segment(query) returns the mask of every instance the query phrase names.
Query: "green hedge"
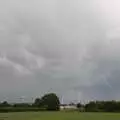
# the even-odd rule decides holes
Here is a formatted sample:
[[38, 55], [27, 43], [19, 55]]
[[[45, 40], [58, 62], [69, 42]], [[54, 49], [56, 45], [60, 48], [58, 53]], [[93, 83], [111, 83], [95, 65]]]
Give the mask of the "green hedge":
[[23, 112], [36, 111], [34, 112], [41, 111], [45, 111], [45, 109], [39, 108], [16, 108], [13, 107], [9, 108], [0, 108], [0, 113], [13, 112]]

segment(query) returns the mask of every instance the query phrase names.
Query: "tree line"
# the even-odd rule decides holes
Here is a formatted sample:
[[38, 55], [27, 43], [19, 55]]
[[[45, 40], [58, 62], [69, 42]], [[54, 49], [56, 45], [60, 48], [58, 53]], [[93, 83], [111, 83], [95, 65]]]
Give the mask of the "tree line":
[[[17, 112], [34, 111], [59, 111], [60, 109], [61, 104], [60, 103], [59, 97], [54, 93], [48, 93], [41, 97], [35, 99], [33, 103], [32, 104], [26, 103], [18, 103], [10, 104], [6, 101], [0, 103], [0, 112]], [[120, 112], [120, 101], [116, 101], [112, 100], [113, 101], [90, 101], [89, 103], [83, 104], [79, 102], [76, 104], [73, 103], [72, 105], [75, 105], [78, 111], [85, 112]], [[71, 105], [70, 103], [69, 105]]]
[[112, 100], [113, 101], [91, 101], [88, 103], [84, 105], [83, 105], [79, 103], [77, 105], [78, 108], [81, 109], [79, 108], [84, 107], [85, 111], [88, 112], [120, 112], [120, 101], [116, 101]]
[[18, 103], [10, 104], [6, 101], [5, 101], [1, 103], [0, 104], [0, 112], [18, 112], [33, 111], [58, 111], [60, 108], [60, 102], [58, 96], [54, 93], [48, 93], [50, 94], [46, 94], [40, 98], [36, 98], [34, 102], [32, 104], [26, 103]]

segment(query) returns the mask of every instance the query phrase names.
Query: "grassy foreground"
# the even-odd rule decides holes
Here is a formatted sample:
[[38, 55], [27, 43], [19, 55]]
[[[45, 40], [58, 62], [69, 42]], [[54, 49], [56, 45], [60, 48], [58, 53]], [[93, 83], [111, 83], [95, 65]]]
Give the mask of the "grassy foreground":
[[71, 112], [26, 112], [22, 113], [0, 113], [0, 120], [120, 120], [120, 114], [118, 113], [87, 113]]

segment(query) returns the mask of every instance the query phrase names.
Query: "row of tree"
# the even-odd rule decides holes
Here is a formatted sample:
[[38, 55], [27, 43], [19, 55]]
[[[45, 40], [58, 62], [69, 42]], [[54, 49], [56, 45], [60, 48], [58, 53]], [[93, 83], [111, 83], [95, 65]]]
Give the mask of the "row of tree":
[[87, 112], [120, 112], [120, 101], [92, 101], [88, 103], [84, 105], [83, 105], [79, 103], [77, 105], [78, 109], [79, 108], [83, 107], [82, 108], [84, 107], [84, 110]]
[[2, 108], [3, 109], [4, 107], [4, 111], [6, 107], [8, 110], [8, 108], [13, 110], [14, 109], [18, 110], [19, 108], [20, 110], [23, 109], [25, 110], [26, 108], [27, 110], [32, 108], [32, 110], [36, 110], [36, 108], [40, 110], [58, 111], [60, 107], [60, 103], [59, 99], [57, 95], [53, 93], [48, 93], [50, 94], [45, 94], [44, 96], [40, 98], [36, 98], [33, 104], [25, 103], [18, 103], [10, 104], [6, 101], [5, 101], [1, 103], [0, 104], [0, 110]]

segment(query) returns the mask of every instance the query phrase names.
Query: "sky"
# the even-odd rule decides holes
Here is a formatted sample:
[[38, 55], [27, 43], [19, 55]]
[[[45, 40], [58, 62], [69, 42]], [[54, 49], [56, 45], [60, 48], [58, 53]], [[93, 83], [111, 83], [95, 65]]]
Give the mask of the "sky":
[[76, 102], [80, 101], [97, 100], [120, 100], [120, 93], [119, 95], [120, 88], [120, 53], [119, 55], [120, 47], [120, 0], [0, 0], [0, 101], [6, 100], [10, 102], [20, 102], [23, 97], [25, 102], [30, 102], [37, 97], [39, 97], [49, 92], [54, 92], [65, 102], [69, 102], [73, 101]]

